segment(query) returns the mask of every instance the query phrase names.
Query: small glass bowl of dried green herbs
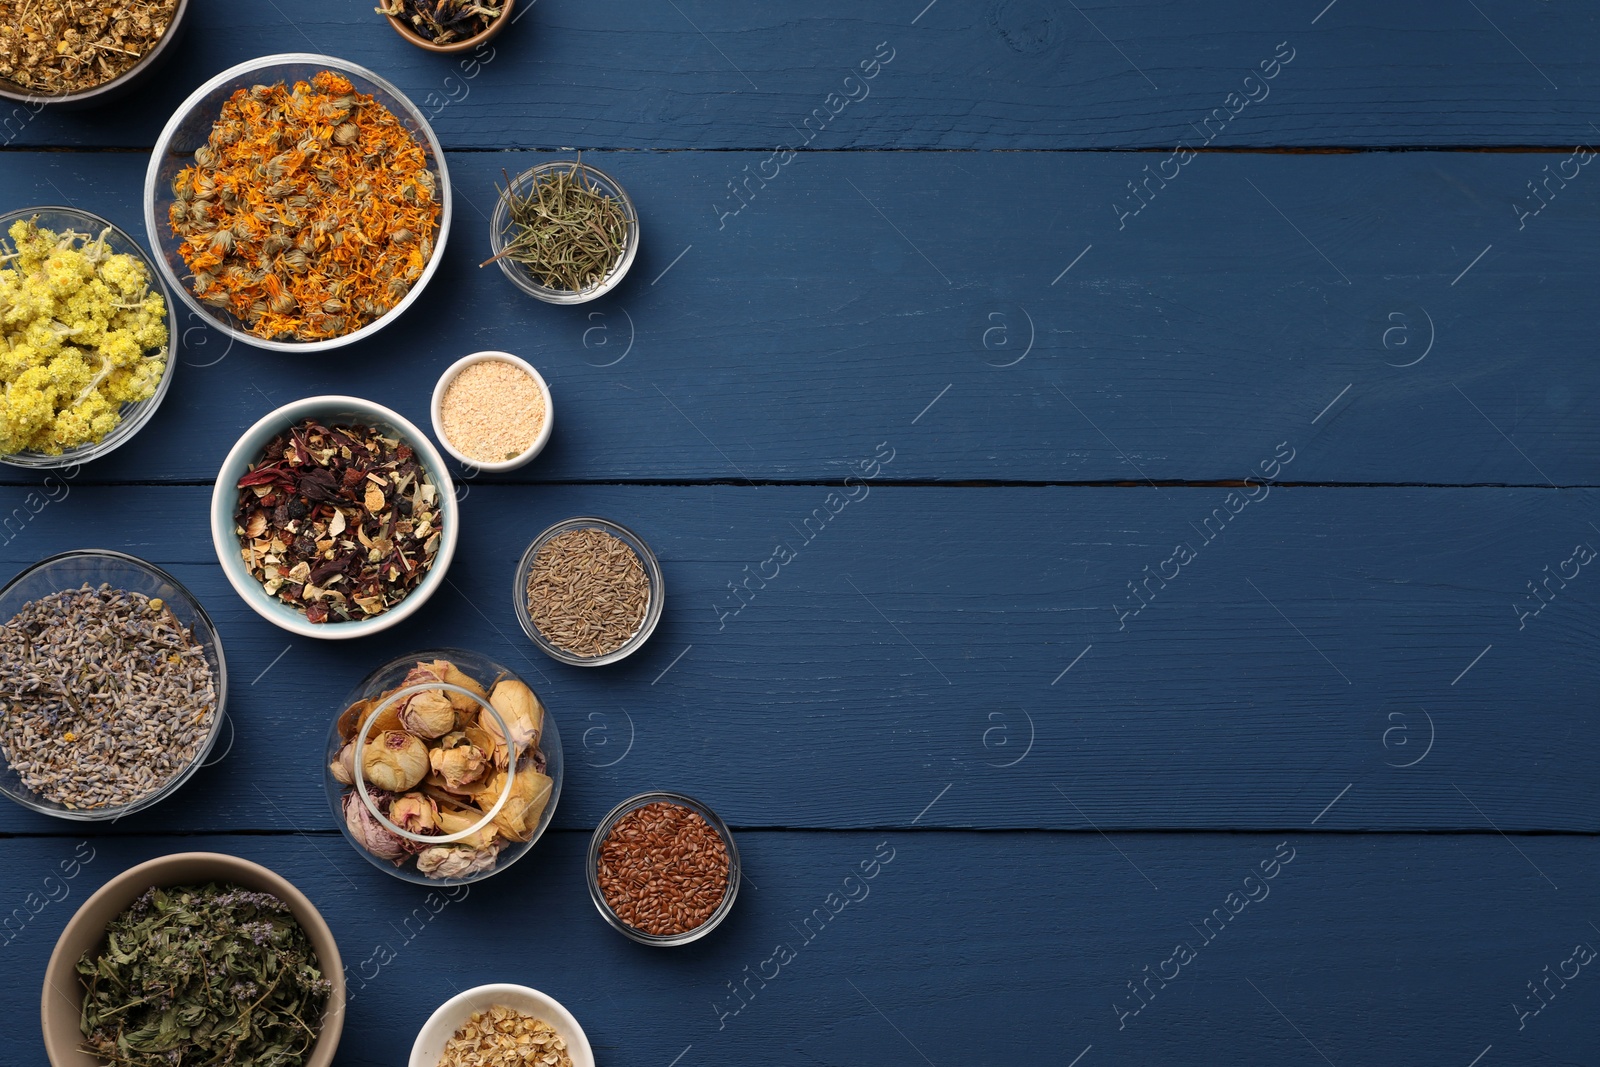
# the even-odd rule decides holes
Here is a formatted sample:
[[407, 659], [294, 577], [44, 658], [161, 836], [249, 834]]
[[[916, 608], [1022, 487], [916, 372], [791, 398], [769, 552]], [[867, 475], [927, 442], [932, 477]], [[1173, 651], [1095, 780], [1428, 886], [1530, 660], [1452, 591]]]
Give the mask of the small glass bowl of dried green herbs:
[[537, 299], [554, 304], [577, 304], [596, 299], [618, 286], [636, 257], [639, 244], [639, 219], [632, 200], [612, 176], [578, 160], [545, 162], [508, 181], [500, 196], [489, 230], [493, 256], [480, 265], [496, 263], [514, 284]]

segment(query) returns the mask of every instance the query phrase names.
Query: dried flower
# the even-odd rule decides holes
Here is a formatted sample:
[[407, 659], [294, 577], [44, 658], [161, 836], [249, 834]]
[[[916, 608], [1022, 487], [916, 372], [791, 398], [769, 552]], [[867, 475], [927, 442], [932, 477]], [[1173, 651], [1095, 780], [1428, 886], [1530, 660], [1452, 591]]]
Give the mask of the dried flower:
[[[511, 790], [506, 802], [494, 820], [494, 825], [510, 840], [525, 841], [531, 838], [551, 795], [553, 780], [529, 767], [514, 772], [511, 782]], [[497, 799], [506, 785], [506, 771], [499, 771], [489, 785], [488, 794]]]
[[408, 793], [394, 800], [387, 814], [388, 820], [407, 832], [417, 834], [430, 834], [438, 831], [438, 808], [434, 801], [420, 793]]
[[[346, 793], [343, 804], [347, 828], [360, 845], [378, 858], [399, 862], [408, 854], [405, 841], [381, 824], [372, 814], [357, 792]], [[373, 796], [375, 801], [380, 800], [376, 794], [368, 794]]]
[[440, 737], [452, 731], [456, 722], [456, 711], [444, 691], [432, 690], [416, 694], [408, 699], [404, 708], [398, 715], [403, 730], [419, 737], [429, 739]]
[[480, 781], [490, 768], [491, 761], [485, 751], [472, 743], [464, 733], [459, 732], [447, 735], [441, 747], [430, 750], [429, 757], [432, 771], [443, 779], [444, 788], [452, 792], [467, 792], [469, 786]]
[[[510, 735], [510, 747], [519, 755], [537, 745], [542, 727], [544, 709], [529, 687], [515, 679], [504, 679], [495, 686], [490, 697], [490, 703], [504, 720]], [[496, 741], [495, 762], [497, 767], [505, 768], [510, 760], [505, 738], [501, 735], [499, 725], [492, 717], [484, 716], [482, 726]]]
[[499, 851], [498, 844], [482, 849], [473, 849], [456, 846], [432, 846], [420, 853], [417, 858], [417, 870], [429, 878], [461, 878], [493, 868]]
[[[194, 294], [207, 304], [228, 310], [256, 337], [314, 341], [345, 335], [388, 313], [422, 277], [431, 256], [441, 214], [427, 150], [393, 113], [342, 75], [323, 70], [307, 81], [237, 90], [220, 108], [205, 151], [175, 178], [169, 223], [194, 279]], [[269, 240], [274, 247], [295, 246], [305, 257], [292, 263], [266, 254]], [[199, 215], [184, 204], [215, 204]], [[390, 241], [400, 232], [418, 240]], [[219, 228], [233, 235], [218, 241]], [[334, 295], [344, 302], [327, 307]]]
[[423, 780], [429, 769], [428, 750], [421, 740], [403, 731], [385, 730], [369, 741], [364, 750], [362, 765], [363, 774], [368, 782], [380, 789], [396, 792], [410, 790]]
[[354, 756], [355, 746], [353, 742], [347, 742], [340, 750], [335, 759], [330, 765], [330, 772], [336, 780], [345, 785], [353, 785], [355, 779]]

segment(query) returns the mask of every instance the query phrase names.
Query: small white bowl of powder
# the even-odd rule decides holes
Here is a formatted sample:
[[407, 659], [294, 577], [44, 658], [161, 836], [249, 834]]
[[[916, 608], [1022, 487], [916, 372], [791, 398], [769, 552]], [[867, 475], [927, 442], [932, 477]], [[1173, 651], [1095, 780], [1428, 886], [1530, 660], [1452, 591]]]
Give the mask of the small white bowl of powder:
[[553, 423], [553, 406], [549, 387], [537, 370], [527, 362], [506, 352], [486, 351], [466, 356], [449, 367], [439, 380], [432, 394], [431, 416], [434, 432], [444, 450], [464, 465], [488, 472], [508, 471], [523, 466], [539, 454], [550, 439]]

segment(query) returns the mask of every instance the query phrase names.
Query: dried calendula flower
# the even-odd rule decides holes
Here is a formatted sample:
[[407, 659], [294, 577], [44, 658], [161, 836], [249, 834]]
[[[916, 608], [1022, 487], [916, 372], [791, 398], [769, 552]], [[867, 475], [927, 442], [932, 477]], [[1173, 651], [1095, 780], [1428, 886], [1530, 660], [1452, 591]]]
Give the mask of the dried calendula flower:
[[222, 106], [204, 151], [176, 177], [168, 220], [192, 275], [195, 295], [205, 303], [231, 312], [258, 338], [323, 341], [354, 332], [390, 312], [422, 277], [432, 256], [441, 213], [428, 152], [407, 127], [371, 94], [359, 93], [345, 76], [324, 70], [307, 81], [237, 90]]
[[366, 780], [377, 788], [393, 792], [403, 792], [411, 789], [421, 782], [429, 770], [428, 750], [421, 740], [403, 731], [383, 731], [366, 744], [362, 760], [362, 771]]

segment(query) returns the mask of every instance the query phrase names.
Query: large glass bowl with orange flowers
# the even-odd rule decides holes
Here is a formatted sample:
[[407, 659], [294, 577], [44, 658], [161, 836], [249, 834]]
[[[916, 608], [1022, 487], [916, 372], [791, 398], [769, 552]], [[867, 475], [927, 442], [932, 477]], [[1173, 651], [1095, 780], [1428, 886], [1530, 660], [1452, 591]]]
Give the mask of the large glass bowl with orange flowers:
[[148, 165], [144, 200], [147, 231], [158, 269], [198, 319], [239, 341], [271, 350], [309, 353], [339, 347], [376, 333], [414, 302], [436, 270], [451, 226], [451, 191], [443, 150], [424, 116], [398, 89], [367, 69], [329, 56], [294, 53], [269, 56], [233, 67], [207, 81], [182, 104], [163, 130]]
[[399, 657], [378, 668], [351, 692], [330, 729], [326, 753], [326, 792], [335, 820], [356, 850], [385, 872], [420, 885], [460, 884], [478, 881], [505, 869], [529, 851], [551, 823], [562, 784], [562, 751], [556, 726], [533, 690], [506, 668], [476, 652], [436, 648]]

